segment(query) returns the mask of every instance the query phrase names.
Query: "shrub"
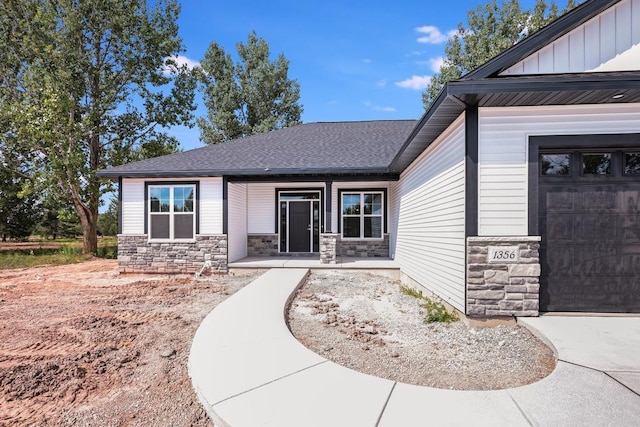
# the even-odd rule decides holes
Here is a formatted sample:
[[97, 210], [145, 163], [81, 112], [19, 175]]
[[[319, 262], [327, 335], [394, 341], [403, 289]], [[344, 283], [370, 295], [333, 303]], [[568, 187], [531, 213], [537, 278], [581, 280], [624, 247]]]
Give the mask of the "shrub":
[[432, 299], [423, 295], [422, 291], [413, 289], [409, 287], [401, 286], [400, 289], [402, 293], [411, 296], [420, 300], [419, 305], [427, 311], [427, 316], [423, 319], [424, 323], [432, 323], [436, 322], [443, 323], [447, 323], [454, 322], [459, 320], [458, 314], [454, 311], [449, 312], [444, 304], [440, 301], [436, 299]]

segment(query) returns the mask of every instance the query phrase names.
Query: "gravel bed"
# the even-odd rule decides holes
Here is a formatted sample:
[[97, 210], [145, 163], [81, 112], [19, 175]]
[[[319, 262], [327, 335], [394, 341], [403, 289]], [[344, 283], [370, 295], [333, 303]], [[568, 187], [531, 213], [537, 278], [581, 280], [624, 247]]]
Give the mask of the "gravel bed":
[[334, 362], [361, 372], [404, 383], [458, 390], [493, 390], [521, 386], [535, 382], [547, 376], [556, 367], [553, 351], [521, 326], [500, 326], [492, 328], [467, 328], [463, 322], [425, 324], [423, 320], [427, 312], [418, 305], [419, 300], [400, 291], [400, 283], [379, 275], [333, 271], [325, 271], [311, 274], [292, 301], [288, 314], [289, 326], [295, 337], [313, 351]]

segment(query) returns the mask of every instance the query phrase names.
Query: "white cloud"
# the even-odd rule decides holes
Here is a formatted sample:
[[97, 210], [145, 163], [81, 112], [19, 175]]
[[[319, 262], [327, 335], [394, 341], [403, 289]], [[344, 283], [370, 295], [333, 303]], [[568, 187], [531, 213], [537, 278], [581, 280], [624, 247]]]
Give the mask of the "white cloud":
[[373, 60], [366, 58], [361, 61], [364, 63], [372, 63], [372, 61]]
[[421, 90], [425, 89], [429, 84], [431, 80], [432, 76], [427, 75], [423, 76], [419, 76], [413, 75], [412, 77], [395, 83], [395, 85], [399, 87], [404, 88], [415, 90]]
[[397, 110], [393, 107], [385, 106], [381, 106], [374, 104], [369, 101], [364, 101], [364, 105], [369, 108], [375, 111], [390, 112], [394, 112]]
[[[201, 66], [199, 62], [182, 55], [178, 55], [173, 57], [168, 57], [165, 61], [165, 66], [163, 68], [163, 73], [170, 74], [175, 65], [179, 67], [186, 65], [188, 69], [192, 69]], [[167, 65], [166, 61], [171, 60], [176, 64]]]
[[432, 58], [428, 60], [428, 63], [430, 67], [433, 72], [439, 72], [441, 67], [444, 63], [444, 57], [435, 57], [437, 58]]
[[432, 44], [438, 44], [442, 43], [446, 41], [457, 33], [457, 30], [451, 30], [446, 33], [443, 33], [435, 26], [428, 25], [415, 28], [415, 31], [422, 34], [426, 34], [423, 36], [418, 38], [417, 41], [421, 43]]

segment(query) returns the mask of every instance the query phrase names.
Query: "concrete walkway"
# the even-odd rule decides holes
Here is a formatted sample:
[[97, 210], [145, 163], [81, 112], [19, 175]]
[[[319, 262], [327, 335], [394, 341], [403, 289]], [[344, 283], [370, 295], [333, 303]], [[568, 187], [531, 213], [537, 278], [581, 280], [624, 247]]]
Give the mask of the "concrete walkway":
[[[351, 427], [448, 425], [515, 426], [637, 425], [640, 418], [640, 399], [637, 386], [640, 373], [639, 318], [623, 318], [624, 322], [596, 328], [597, 320], [581, 328], [578, 317], [565, 325], [560, 318], [527, 319], [526, 326], [533, 328], [555, 346], [559, 359], [557, 368], [550, 376], [536, 383], [518, 388], [488, 392], [443, 390], [404, 384], [367, 375], [336, 365], [304, 347], [289, 332], [284, 318], [287, 304], [293, 293], [306, 277], [307, 269], [272, 269], [216, 307], [205, 319], [194, 336], [189, 363], [189, 371], [198, 397], [217, 426], [247, 427], [252, 426], [347, 426]], [[623, 327], [622, 341], [617, 341], [618, 329]], [[570, 344], [578, 336], [582, 346]], [[566, 334], [550, 332], [568, 328]], [[594, 342], [601, 342], [603, 347], [594, 349]], [[571, 327], [584, 331], [578, 335]], [[585, 360], [583, 353], [591, 354]]]

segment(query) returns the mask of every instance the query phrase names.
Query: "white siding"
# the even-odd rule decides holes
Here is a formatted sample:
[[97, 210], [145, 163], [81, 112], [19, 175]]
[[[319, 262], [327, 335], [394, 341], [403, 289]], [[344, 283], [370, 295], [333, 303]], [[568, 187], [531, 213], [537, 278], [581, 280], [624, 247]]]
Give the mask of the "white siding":
[[[338, 189], [377, 189], [382, 188], [389, 189], [389, 182], [385, 181], [348, 182], [343, 182], [335, 181], [332, 185], [332, 221], [331, 230], [334, 234], [338, 232], [338, 212], [339, 208], [338, 193]], [[387, 211], [387, 216], [390, 216], [391, 208], [388, 202]], [[388, 225], [388, 218], [384, 218]], [[389, 193], [386, 198], [390, 199]]]
[[271, 234], [276, 232], [275, 228], [276, 204], [276, 188], [325, 188], [324, 182], [305, 182], [301, 183], [251, 183], [247, 184], [248, 215], [248, 234]]
[[122, 234], [134, 235], [137, 234], [144, 234], [144, 220], [145, 216], [144, 203], [145, 197], [144, 193], [145, 185], [143, 179], [125, 179], [122, 180]]
[[218, 177], [212, 178], [200, 178], [200, 223], [199, 234], [222, 234], [223, 230], [223, 206], [222, 183], [222, 178]]
[[606, 105], [479, 108], [479, 169], [478, 173], [479, 209], [479, 236], [509, 236], [528, 235], [528, 208], [527, 204], [528, 184], [528, 137], [535, 135], [550, 135], [631, 133], [640, 132], [640, 104], [610, 104]]
[[640, 0], [623, 0], [552, 43], [501, 73], [503, 75], [540, 74], [599, 71], [625, 71], [640, 70]]
[[461, 311], [465, 310], [465, 137], [464, 116], [462, 115], [419, 157], [401, 174], [400, 181], [391, 184], [391, 251], [404, 273]]
[[228, 183], [228, 261], [232, 262], [247, 256], [247, 184], [238, 184]]
[[[207, 178], [171, 179], [171, 181], [200, 181], [200, 234], [222, 234], [222, 178], [213, 177], [215, 178]], [[144, 234], [144, 223], [146, 214], [144, 204], [145, 196], [144, 192], [145, 188], [145, 182], [152, 183], [155, 181], [167, 181], [167, 179], [154, 180], [136, 179], [130, 179], [124, 178], [122, 186], [122, 234]]]

